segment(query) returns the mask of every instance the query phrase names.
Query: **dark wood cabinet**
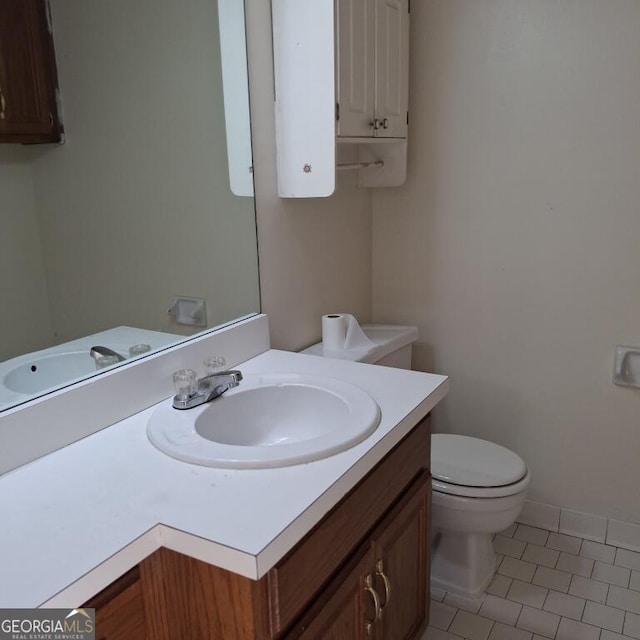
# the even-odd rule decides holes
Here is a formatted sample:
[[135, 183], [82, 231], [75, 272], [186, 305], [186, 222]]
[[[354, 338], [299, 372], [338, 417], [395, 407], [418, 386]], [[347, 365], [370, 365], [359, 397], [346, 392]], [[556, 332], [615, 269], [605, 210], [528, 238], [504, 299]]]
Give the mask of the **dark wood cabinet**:
[[427, 624], [428, 613], [430, 480], [430, 430], [428, 417], [417, 426], [274, 567], [258, 582], [167, 549], [160, 549], [84, 606], [96, 606], [97, 638], [105, 640], [173, 640], [177, 638], [241, 640], [409, 640], [417, 637]]
[[347, 570], [340, 573], [327, 589], [328, 599], [324, 600], [321, 597], [306, 617], [286, 639], [297, 638], [301, 640], [342, 640], [347, 638], [355, 640], [370, 640], [373, 636], [376, 612], [373, 596], [374, 591], [372, 585], [373, 550], [369, 548], [360, 556], [355, 566], [349, 565]]
[[57, 107], [57, 77], [48, 3], [44, 0], [1, 0], [0, 5], [0, 142], [17, 143], [34, 143], [59, 142], [62, 138], [62, 130]]
[[96, 640], [148, 640], [147, 627], [144, 612], [144, 602], [139, 567], [135, 567], [126, 574], [117, 580], [99, 594], [90, 600], [85, 606], [96, 609]]
[[380, 613], [378, 621], [378, 637], [387, 639], [408, 640], [415, 637], [425, 621], [428, 595], [429, 567], [429, 528], [428, 523], [431, 487], [430, 478], [426, 472], [416, 483], [411, 492], [388, 517], [373, 539], [375, 561], [374, 568], [374, 586], [380, 598]]

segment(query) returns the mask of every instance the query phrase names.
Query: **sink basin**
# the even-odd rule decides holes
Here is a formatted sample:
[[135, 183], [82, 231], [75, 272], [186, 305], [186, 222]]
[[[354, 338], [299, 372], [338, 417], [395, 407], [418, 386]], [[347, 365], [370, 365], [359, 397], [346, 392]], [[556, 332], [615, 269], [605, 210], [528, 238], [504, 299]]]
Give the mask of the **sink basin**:
[[5, 376], [3, 380], [4, 386], [11, 391], [24, 394], [34, 394], [95, 372], [96, 368], [94, 359], [89, 355], [88, 351], [71, 352], [59, 353], [32, 359], [11, 369]]
[[239, 386], [213, 401], [190, 410], [175, 410], [169, 400], [159, 406], [150, 417], [147, 432], [152, 443], [166, 454], [184, 461], [207, 466], [229, 468], [260, 468], [286, 466], [327, 457], [351, 447], [368, 437], [379, 425], [380, 411], [375, 401], [359, 387], [336, 379], [310, 375], [288, 374], [245, 375]]

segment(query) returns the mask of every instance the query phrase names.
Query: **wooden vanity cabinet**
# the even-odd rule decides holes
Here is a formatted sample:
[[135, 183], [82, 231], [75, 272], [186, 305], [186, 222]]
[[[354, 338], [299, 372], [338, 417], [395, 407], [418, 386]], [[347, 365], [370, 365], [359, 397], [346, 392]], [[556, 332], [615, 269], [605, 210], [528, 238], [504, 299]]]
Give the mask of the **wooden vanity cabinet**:
[[[416, 427], [272, 569], [260, 581], [251, 580], [165, 548], [159, 550], [140, 563], [124, 588], [108, 593], [122, 578], [86, 604], [97, 608], [97, 638], [107, 640], [162, 640], [223, 638], [227, 640], [318, 640], [322, 639], [349, 640], [409, 640], [417, 637], [427, 624], [428, 608], [430, 490], [430, 430], [428, 417]], [[130, 632], [116, 623], [117, 611], [124, 612], [130, 601], [138, 608], [133, 618], [144, 626], [144, 631]]]
[[60, 142], [62, 135], [56, 99], [57, 77], [48, 3], [44, 0], [1, 0], [0, 5], [0, 142], [17, 143], [33, 143]]

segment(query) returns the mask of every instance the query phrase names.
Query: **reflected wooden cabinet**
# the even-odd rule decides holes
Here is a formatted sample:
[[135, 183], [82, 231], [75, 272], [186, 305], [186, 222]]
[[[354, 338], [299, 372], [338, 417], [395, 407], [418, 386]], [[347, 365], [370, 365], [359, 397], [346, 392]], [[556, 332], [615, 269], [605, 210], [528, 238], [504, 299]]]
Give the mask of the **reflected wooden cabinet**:
[[1, 0], [0, 5], [0, 142], [25, 143], [59, 142], [63, 136], [56, 101], [57, 78], [48, 3], [44, 0]]
[[103, 640], [161, 640], [222, 638], [229, 640], [410, 640], [418, 637], [428, 622], [430, 478], [430, 430], [428, 417], [419, 424], [274, 567], [260, 581], [251, 580], [162, 547], [84, 606], [96, 606], [97, 638]]

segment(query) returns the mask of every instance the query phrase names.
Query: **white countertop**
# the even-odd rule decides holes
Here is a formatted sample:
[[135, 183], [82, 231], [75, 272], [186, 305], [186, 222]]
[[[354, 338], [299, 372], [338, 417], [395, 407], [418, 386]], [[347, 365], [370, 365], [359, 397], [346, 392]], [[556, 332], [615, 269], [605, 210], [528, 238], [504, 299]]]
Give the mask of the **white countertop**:
[[240, 365], [244, 373], [300, 373], [326, 375], [352, 382], [367, 391], [380, 405], [382, 417], [379, 428], [365, 441], [330, 458], [284, 468], [256, 470], [215, 469], [183, 463], [160, 452], [147, 439], [146, 426], [153, 407], [0, 477], [0, 608], [44, 606], [73, 607], [81, 604], [162, 545], [253, 579], [259, 579], [303, 537], [347, 492], [447, 394], [448, 380], [442, 376], [271, 350]]

